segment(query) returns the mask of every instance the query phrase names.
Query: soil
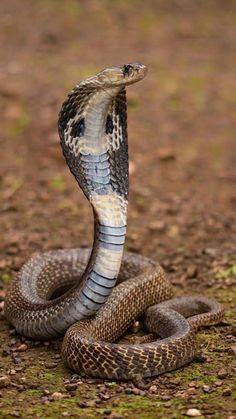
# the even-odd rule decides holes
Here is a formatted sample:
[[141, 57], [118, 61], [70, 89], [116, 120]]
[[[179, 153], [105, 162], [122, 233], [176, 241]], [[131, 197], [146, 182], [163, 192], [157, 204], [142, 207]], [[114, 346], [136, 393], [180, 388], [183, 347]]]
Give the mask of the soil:
[[[236, 348], [235, 304], [236, 266], [235, 250], [236, 228], [235, 222], [236, 200], [235, 192], [236, 170], [236, 122], [235, 75], [236, 3], [232, 1], [152, 0], [143, 1], [119, 0], [58, 1], [54, 0], [7, 0], [0, 4], [1, 44], [0, 70], [1, 148], [0, 180], [1, 184], [0, 305], [2, 312], [0, 324], [0, 418], [45, 418], [180, 418], [198, 416], [206, 418], [236, 418], [235, 358]], [[4, 318], [3, 309], [6, 286], [32, 254], [44, 250], [92, 245], [92, 216], [90, 207], [69, 171], [62, 156], [57, 133], [57, 114], [68, 91], [81, 80], [108, 66], [134, 61], [142, 61], [149, 67], [149, 75], [144, 81], [128, 89], [130, 170], [130, 192], [127, 249], [156, 259], [163, 265], [175, 287], [175, 294], [202, 293], [217, 298], [226, 308], [224, 324], [199, 331], [199, 358], [184, 368], [149, 380], [150, 389], [139, 390], [131, 383], [102, 382], [76, 375], [65, 367], [60, 357], [60, 341], [33, 342], [17, 335]]]

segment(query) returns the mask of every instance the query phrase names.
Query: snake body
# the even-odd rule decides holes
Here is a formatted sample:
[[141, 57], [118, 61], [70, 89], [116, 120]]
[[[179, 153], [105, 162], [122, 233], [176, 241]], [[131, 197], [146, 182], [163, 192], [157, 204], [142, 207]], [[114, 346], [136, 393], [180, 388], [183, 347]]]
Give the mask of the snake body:
[[[134, 63], [107, 69], [87, 79], [76, 86], [62, 106], [58, 124], [61, 143], [66, 162], [92, 207], [94, 216], [94, 241], [92, 250], [86, 249], [73, 249], [53, 251], [42, 253], [31, 259], [24, 265], [16, 279], [10, 284], [5, 301], [5, 315], [20, 334], [39, 339], [52, 338], [66, 333], [63, 341], [62, 355], [68, 366], [77, 371], [81, 371], [91, 376], [115, 379], [133, 379], [138, 376], [145, 377], [153, 376], [179, 367], [191, 361], [197, 352], [195, 331], [202, 325], [215, 324], [221, 320], [223, 315], [222, 307], [214, 300], [204, 297], [181, 297], [172, 299], [172, 288], [162, 268], [156, 263], [144, 257], [124, 252], [124, 245], [126, 233], [128, 194], [128, 154], [127, 131], [126, 86], [142, 79], [147, 71], [143, 64]], [[130, 345], [113, 343], [144, 312], [146, 328], [152, 333], [158, 334], [162, 339], [147, 343]]]

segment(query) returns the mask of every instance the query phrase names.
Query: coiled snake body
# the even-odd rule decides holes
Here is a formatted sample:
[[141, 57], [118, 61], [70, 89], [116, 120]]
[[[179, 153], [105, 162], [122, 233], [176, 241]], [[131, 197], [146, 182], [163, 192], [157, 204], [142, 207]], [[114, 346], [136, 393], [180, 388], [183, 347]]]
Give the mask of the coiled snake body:
[[[65, 333], [62, 349], [63, 358], [72, 369], [97, 377], [116, 379], [131, 379], [153, 376], [174, 369], [191, 361], [196, 353], [195, 330], [202, 325], [214, 324], [222, 320], [223, 312], [221, 306], [214, 300], [199, 296], [170, 299], [172, 295], [172, 288], [161, 267], [156, 263], [144, 257], [128, 253], [123, 254], [126, 229], [128, 194], [128, 154], [127, 135], [126, 86], [142, 79], [146, 73], [146, 66], [135, 63], [107, 69], [80, 83], [69, 95], [60, 112], [58, 125], [62, 148], [67, 164], [93, 208], [94, 216], [94, 242], [92, 251], [84, 249], [59, 250], [40, 254], [24, 265], [16, 279], [11, 283], [6, 296], [5, 309], [6, 316], [20, 334], [39, 339], [51, 338]], [[145, 313], [144, 325], [152, 333], [158, 334], [163, 339], [141, 344], [120, 344], [112, 343], [143, 313]]]

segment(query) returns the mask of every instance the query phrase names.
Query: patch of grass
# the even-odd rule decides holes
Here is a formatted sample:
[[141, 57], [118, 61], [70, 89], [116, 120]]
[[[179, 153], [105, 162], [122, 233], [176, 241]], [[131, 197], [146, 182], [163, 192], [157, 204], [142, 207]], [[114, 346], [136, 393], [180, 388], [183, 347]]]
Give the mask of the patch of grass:
[[[77, 17], [81, 15], [81, 11], [82, 11], [80, 2], [76, 0], [68, 0], [65, 2], [58, 2], [57, 7], [57, 12], [69, 17], [70, 18]], [[42, 4], [43, 7], [47, 9], [49, 13], [55, 13], [55, 2], [52, 0], [41, 0]]]
[[50, 183], [52, 188], [57, 190], [64, 191], [66, 187], [66, 184], [64, 178], [60, 175], [55, 176], [53, 179], [52, 179]]
[[159, 22], [158, 16], [150, 11], [146, 10], [140, 15], [139, 22], [139, 29], [143, 32], [141, 33], [145, 33], [152, 29], [156, 29], [159, 25], [160, 20]]
[[221, 159], [222, 155], [222, 145], [219, 143], [212, 143], [210, 144], [209, 144], [208, 148], [212, 159], [214, 159], [214, 161], [219, 161]]
[[16, 155], [15, 159], [15, 163], [19, 166], [23, 166], [23, 165], [25, 162], [25, 158], [23, 156], [17, 155]]
[[1, 279], [3, 283], [7, 285], [11, 281], [12, 277], [9, 273], [5, 272], [4, 271], [1, 275]]
[[145, 208], [146, 202], [143, 196], [139, 194], [138, 193], [135, 197], [135, 202], [138, 209], [143, 210]]
[[13, 122], [8, 127], [6, 131], [7, 131], [7, 135], [12, 138], [14, 138], [23, 133], [28, 126], [30, 122], [31, 119], [29, 114], [26, 111], [22, 111], [21, 115]]
[[221, 278], [225, 279], [230, 277], [234, 275], [235, 277], [236, 275], [236, 264], [235, 264], [228, 268], [229, 269], [219, 271], [216, 275], [216, 278], [223, 279]]

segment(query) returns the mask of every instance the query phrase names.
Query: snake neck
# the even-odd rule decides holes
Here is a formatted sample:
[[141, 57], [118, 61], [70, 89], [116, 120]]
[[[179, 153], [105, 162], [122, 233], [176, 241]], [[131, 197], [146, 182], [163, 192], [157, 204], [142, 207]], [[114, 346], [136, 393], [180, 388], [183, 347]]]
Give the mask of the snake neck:
[[112, 87], [106, 89], [82, 82], [81, 85], [77, 86], [69, 96], [68, 100], [64, 103], [59, 118], [59, 131], [64, 155], [70, 169], [91, 205], [93, 209], [95, 223], [93, 248], [88, 264], [82, 279], [82, 287], [78, 287], [80, 306], [79, 310], [84, 316], [88, 316], [95, 313], [107, 299], [116, 283], [122, 259], [126, 232], [128, 196], [128, 155], [126, 113], [126, 98], [124, 86]]
[[[110, 218], [110, 223], [102, 223], [95, 215], [94, 241], [91, 255], [83, 278], [84, 286], [79, 297], [83, 307], [79, 309], [86, 316], [92, 315], [98, 310], [100, 309], [110, 294], [116, 283], [120, 268], [123, 254], [126, 232], [126, 222], [124, 218], [124, 221], [118, 225], [115, 219]], [[112, 206], [116, 205], [111, 199]]]

